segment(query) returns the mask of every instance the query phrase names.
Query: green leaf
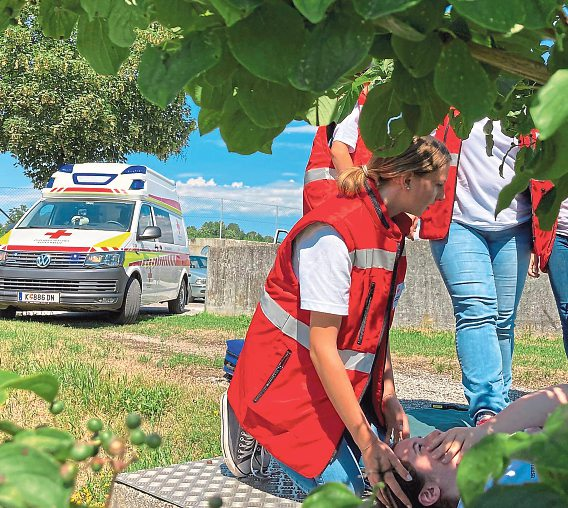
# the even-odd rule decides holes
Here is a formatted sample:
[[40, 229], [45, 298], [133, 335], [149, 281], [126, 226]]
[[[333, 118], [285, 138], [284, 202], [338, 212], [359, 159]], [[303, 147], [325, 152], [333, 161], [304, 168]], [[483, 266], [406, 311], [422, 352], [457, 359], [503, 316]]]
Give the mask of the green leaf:
[[227, 81], [229, 82], [222, 83], [218, 86], [214, 87], [209, 86], [207, 87], [203, 87], [200, 94], [200, 103], [203, 108], [221, 111], [224, 107], [227, 101], [233, 98], [234, 90], [232, 81]]
[[374, 24], [381, 27], [392, 34], [411, 41], [418, 42], [425, 40], [425, 35], [420, 31], [416, 29], [409, 23], [393, 15], [388, 15], [374, 21]]
[[448, 2], [445, 0], [429, 0], [427, 1], [422, 1], [417, 5], [398, 13], [397, 17], [408, 24], [421, 33], [426, 34], [442, 26], [444, 22], [444, 16]]
[[12, 436], [13, 436], [25, 429], [8, 420], [1, 420], [0, 423], [0, 431]]
[[453, 0], [452, 4], [458, 14], [478, 25], [488, 29], [500, 32], [505, 32], [513, 28], [516, 24], [523, 25], [526, 17], [525, 4], [525, 0], [501, 0], [497, 9], [494, 0]]
[[374, 58], [382, 60], [387, 59], [395, 59], [395, 53], [392, 47], [391, 42], [391, 34], [376, 34], [371, 47], [368, 53]]
[[0, 371], [0, 392], [4, 392], [11, 389], [19, 389], [33, 392], [48, 402], [53, 402], [57, 394], [59, 387], [59, 382], [53, 376], [46, 374], [37, 374], [25, 376], [21, 376], [7, 371]]
[[57, 38], [69, 38], [80, 16], [77, 11], [81, 11], [78, 0], [42, 0], [40, 4], [39, 15], [43, 33], [48, 37]]
[[560, 126], [568, 121], [568, 102], [566, 93], [568, 89], [568, 69], [562, 69], [555, 72], [549, 80], [539, 91], [533, 101], [530, 111], [536, 127], [539, 131], [540, 139], [545, 140], [551, 137], [557, 130]]
[[397, 127], [405, 122], [395, 122], [392, 119], [401, 115], [402, 107], [400, 100], [394, 91], [392, 83], [387, 83], [375, 86], [369, 93], [365, 105], [362, 110], [359, 126], [363, 138], [367, 147], [373, 152], [391, 147], [395, 144], [397, 136], [405, 130]]
[[471, 504], [471, 508], [501, 508], [505, 507], [526, 508], [544, 507], [549, 508], [565, 508], [568, 502], [567, 498], [556, 491], [545, 485], [535, 484], [527, 484], [516, 486], [507, 486], [498, 485], [494, 486], [480, 496]]
[[202, 75], [202, 80], [204, 80], [211, 86], [216, 87], [231, 81], [233, 73], [241, 67], [232, 55], [227, 45], [224, 44], [221, 52], [221, 56], [217, 63]]
[[281, 2], [270, 0], [264, 3], [245, 19], [238, 22], [228, 30], [228, 42], [234, 57], [252, 74], [267, 80], [287, 84], [289, 71], [297, 66], [304, 40], [304, 20], [296, 10]]
[[496, 218], [502, 210], [508, 208], [514, 198], [528, 187], [530, 180], [530, 176], [523, 172], [519, 172], [517, 171], [510, 183], [505, 186], [501, 191], [498, 198], [495, 213]]
[[260, 127], [267, 128], [275, 128], [285, 125], [294, 119], [297, 112], [305, 110], [311, 102], [313, 96], [290, 87], [256, 78], [243, 69], [235, 75], [235, 82], [238, 88], [237, 98], [244, 111], [251, 120]]
[[100, 74], [108, 75], [117, 73], [122, 63], [129, 56], [129, 49], [118, 46], [111, 41], [108, 34], [108, 25], [106, 21], [101, 18], [94, 18], [93, 21], [89, 21], [88, 16], [85, 14], [79, 18], [77, 41], [77, 48], [81, 54], [89, 63], [94, 70]]
[[214, 25], [218, 25], [223, 21], [217, 16], [211, 15], [211, 13], [206, 11], [202, 12], [198, 9], [198, 5], [194, 3], [189, 3], [184, 0], [154, 0], [152, 6], [156, 18], [163, 26], [172, 28], [179, 27], [186, 33], [204, 30]]
[[412, 77], [400, 63], [396, 61], [392, 76], [393, 88], [400, 99], [405, 103], [414, 105], [427, 103], [431, 97], [436, 95], [433, 83], [433, 74], [417, 79]]
[[449, 112], [449, 107], [435, 95], [430, 96], [427, 103], [419, 105], [413, 105], [403, 104], [402, 108], [403, 112], [403, 118], [411, 133], [420, 136], [429, 135], [436, 127], [442, 123], [445, 116]]
[[311, 22], [315, 24], [320, 23], [325, 17], [327, 8], [336, 1], [334, 0], [292, 0], [295, 6], [301, 14]]
[[205, 34], [199, 33], [192, 38], [187, 38], [181, 48], [174, 52], [167, 52], [149, 45], [142, 56], [139, 67], [138, 85], [143, 95], [152, 102], [163, 108], [172, 102], [187, 82], [217, 63], [221, 56], [221, 43], [213, 31]]
[[223, 18], [227, 26], [230, 27], [242, 19], [243, 19], [250, 15], [258, 6], [262, 4], [262, 0], [210, 0], [213, 6]]
[[143, 29], [147, 27], [149, 23], [144, 11], [138, 2], [127, 2], [124, 0], [114, 0], [111, 9], [108, 20], [108, 34], [111, 41], [116, 45], [121, 47], [128, 48], [132, 45], [136, 38], [135, 28]]
[[24, 446], [33, 448], [53, 456], [59, 461], [63, 461], [67, 459], [69, 452], [75, 443], [75, 439], [68, 433], [55, 428], [45, 427], [41, 427], [34, 430], [25, 430], [17, 433], [12, 441]]
[[270, 129], [264, 129], [256, 125], [240, 108], [236, 101], [232, 101], [225, 109], [222, 116], [220, 127], [220, 132], [222, 137], [226, 144], [229, 151], [245, 155], [251, 154], [258, 151], [265, 151], [270, 149], [271, 142], [279, 133], [283, 131], [285, 124], [278, 128]]
[[397, 36], [392, 36], [391, 43], [394, 51], [404, 66], [412, 76], [419, 78], [431, 73], [434, 69], [440, 57], [442, 50], [442, 42], [437, 34], [429, 34], [423, 42], [416, 43]]
[[565, 147], [568, 146], [568, 122], [558, 129], [554, 135], [549, 139], [538, 142], [536, 153], [527, 164], [527, 171], [530, 172], [532, 178], [540, 180], [557, 180], [565, 174], [568, 166], [568, 152]]
[[19, 499], [25, 499], [25, 504], [16, 506], [35, 507], [56, 508], [68, 506], [72, 488], [64, 487], [62, 478], [59, 472], [60, 464], [48, 455], [32, 447], [10, 442], [0, 445], [0, 469], [4, 481], [0, 485], [0, 498], [15, 499], [17, 504]]
[[316, 99], [305, 115], [305, 120], [313, 126], [328, 125], [336, 120], [340, 113], [340, 100], [337, 98], [331, 98], [327, 96], [322, 96]]
[[210, 132], [219, 127], [221, 121], [222, 115], [222, 111], [210, 110], [201, 108], [198, 115], [198, 124], [200, 135], [202, 136]]
[[26, 2], [25, 0], [0, 0], [0, 30], [3, 31], [10, 25], [11, 21], [17, 18], [22, 8]]
[[383, 0], [379, 1], [373, 0], [352, 0], [356, 11], [365, 19], [374, 19], [405, 10], [417, 4], [422, 0]]
[[100, 17], [105, 18], [109, 15], [111, 7], [111, 0], [80, 0], [81, 6], [88, 16], [90, 22], [96, 17]]
[[340, 77], [358, 64], [366, 57], [374, 39], [374, 31], [371, 25], [365, 23], [356, 15], [341, 11], [334, 11], [308, 35], [297, 72], [292, 72], [289, 77], [292, 84], [299, 89], [320, 94], [332, 87]]
[[533, 0], [529, 2], [524, 2], [525, 15], [524, 26], [529, 29], [537, 29], [552, 26], [555, 11], [559, 6], [559, 0]]
[[465, 42], [454, 40], [443, 47], [442, 52], [435, 69], [434, 86], [439, 96], [447, 103], [457, 108], [467, 120], [474, 121], [484, 117], [494, 104], [496, 96], [496, 88], [494, 83], [490, 80], [482, 66], [472, 58]]
[[303, 503], [302, 506], [306, 508], [321, 508], [325, 507], [342, 508], [356, 508], [361, 506], [362, 502], [359, 498], [344, 485], [340, 483], [328, 483], [313, 489]]

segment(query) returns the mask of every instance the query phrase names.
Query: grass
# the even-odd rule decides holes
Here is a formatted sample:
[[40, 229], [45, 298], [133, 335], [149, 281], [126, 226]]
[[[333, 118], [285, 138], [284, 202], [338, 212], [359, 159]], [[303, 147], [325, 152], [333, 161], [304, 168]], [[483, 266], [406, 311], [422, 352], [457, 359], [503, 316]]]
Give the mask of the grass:
[[[251, 319], [247, 316], [223, 317], [203, 313], [193, 316], [144, 315], [138, 323], [120, 328], [101, 321], [86, 321], [71, 317], [36, 317], [0, 322], [0, 368], [26, 374], [43, 371], [55, 375], [61, 382], [60, 398], [65, 401], [66, 411], [54, 418], [43, 402], [30, 394], [15, 392], [4, 406], [0, 406], [0, 419], [12, 419], [20, 425], [31, 427], [41, 424], [55, 425], [70, 431], [78, 438], [87, 438], [86, 421], [92, 417], [100, 417], [110, 429], [126, 436], [124, 417], [133, 410], [144, 416], [143, 430], [161, 433], [164, 444], [157, 450], [142, 449], [138, 461], [130, 466], [131, 470], [150, 468], [220, 455], [218, 399], [225, 388], [222, 369], [226, 339], [244, 336]], [[459, 378], [459, 366], [456, 359], [453, 333], [396, 329], [391, 331], [391, 346], [395, 369], [426, 370]], [[543, 337], [529, 334], [518, 334], [514, 365], [516, 384], [530, 389], [564, 381], [568, 378], [568, 366], [560, 338]], [[77, 497], [91, 503], [102, 502], [112, 479], [110, 472], [95, 475], [90, 472], [82, 472]]]

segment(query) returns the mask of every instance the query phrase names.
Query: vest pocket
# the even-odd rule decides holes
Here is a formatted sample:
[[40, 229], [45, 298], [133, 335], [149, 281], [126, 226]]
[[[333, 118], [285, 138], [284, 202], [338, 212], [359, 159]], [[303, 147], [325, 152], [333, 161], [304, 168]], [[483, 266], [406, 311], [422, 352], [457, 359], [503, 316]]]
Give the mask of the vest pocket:
[[369, 310], [370, 306], [373, 296], [375, 288], [375, 282], [371, 282], [368, 294], [365, 303], [363, 314], [359, 331], [357, 343], [358, 345], [362, 344], [364, 334]]
[[254, 403], [257, 403], [277, 377], [287, 362], [291, 354], [291, 350], [287, 350], [285, 354], [284, 354], [271, 375], [270, 376], [265, 384], [253, 400]]

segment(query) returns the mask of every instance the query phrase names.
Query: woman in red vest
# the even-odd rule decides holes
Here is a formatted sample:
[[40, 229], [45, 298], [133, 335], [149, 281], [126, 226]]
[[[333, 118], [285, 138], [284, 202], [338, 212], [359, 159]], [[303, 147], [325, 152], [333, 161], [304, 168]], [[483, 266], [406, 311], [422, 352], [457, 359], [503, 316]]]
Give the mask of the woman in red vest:
[[[446, 199], [432, 207], [421, 218], [420, 237], [430, 239], [432, 253], [452, 300], [456, 322], [456, 349], [462, 372], [462, 381], [471, 417], [479, 425], [507, 406], [512, 379], [512, 362], [516, 311], [525, 282], [532, 245], [530, 196], [526, 193], [518, 194], [510, 205], [495, 218], [494, 214], [500, 190], [509, 183], [514, 175], [515, 160], [520, 142], [502, 133], [500, 123], [484, 119], [475, 123], [469, 137], [462, 141], [454, 133], [448, 119], [437, 131], [436, 137], [443, 140], [452, 154], [452, 162], [446, 187]], [[493, 133], [487, 148], [487, 135]]]
[[339, 480], [361, 495], [365, 487], [361, 464], [371, 485], [383, 480], [407, 503], [406, 499], [394, 477], [393, 469], [408, 478], [408, 473], [377, 434], [386, 429], [387, 443], [392, 436], [395, 442], [408, 435], [408, 421], [396, 396], [388, 344], [389, 327], [402, 290], [406, 266], [404, 241], [410, 222], [405, 212], [419, 215], [432, 203], [443, 198], [450, 157], [446, 147], [432, 137], [414, 138], [412, 145], [401, 156], [385, 158], [374, 157], [368, 166], [358, 166], [345, 171], [338, 180], [339, 195], [332, 197], [301, 219], [290, 232], [280, 247], [249, 329], [228, 393], [222, 400], [222, 447], [227, 466], [238, 477], [260, 470], [266, 463], [265, 448], [299, 487], [308, 492], [321, 483]]

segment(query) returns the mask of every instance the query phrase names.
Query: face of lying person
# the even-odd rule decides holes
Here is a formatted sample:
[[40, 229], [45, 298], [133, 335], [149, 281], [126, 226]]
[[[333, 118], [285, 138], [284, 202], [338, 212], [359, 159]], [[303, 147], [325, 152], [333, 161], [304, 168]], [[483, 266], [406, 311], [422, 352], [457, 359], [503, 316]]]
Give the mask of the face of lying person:
[[401, 462], [410, 464], [415, 471], [417, 475], [424, 479], [424, 485], [419, 495], [419, 501], [424, 506], [430, 506], [436, 503], [442, 497], [452, 499], [459, 499], [459, 493], [456, 482], [457, 466], [461, 457], [459, 453], [451, 462], [445, 464], [438, 460], [432, 458], [431, 453], [426, 448], [426, 439], [421, 437], [416, 437], [403, 440], [397, 443], [394, 448], [394, 452]]

